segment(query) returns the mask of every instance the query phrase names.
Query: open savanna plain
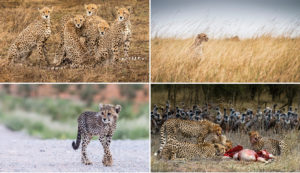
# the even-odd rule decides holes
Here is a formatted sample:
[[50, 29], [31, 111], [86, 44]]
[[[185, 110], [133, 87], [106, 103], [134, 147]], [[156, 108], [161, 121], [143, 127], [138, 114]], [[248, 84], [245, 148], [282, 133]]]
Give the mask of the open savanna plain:
[[[149, 22], [149, 4], [148, 0], [111, 0], [93, 1], [73, 0], [69, 1], [57, 0], [26, 0], [24, 1], [11, 0], [7, 1], [1, 1], [0, 8], [0, 81], [3, 82], [87, 82], [138, 82], [149, 80]], [[41, 68], [36, 65], [32, 67], [14, 66], [7, 66], [7, 60], [8, 50], [13, 41], [23, 29], [25, 29], [33, 20], [37, 19], [39, 15], [38, 8], [45, 6], [54, 7], [51, 17], [51, 35], [46, 44], [48, 58], [51, 66], [60, 42], [60, 38], [58, 28], [62, 17], [69, 14], [85, 14], [84, 4], [93, 3], [101, 5], [98, 11], [98, 15], [106, 20], [111, 24], [116, 18], [115, 6], [122, 7], [131, 6], [133, 10], [131, 15], [132, 33], [131, 47], [129, 51], [129, 55], [132, 59], [128, 61], [128, 64], [123, 63], [113, 64], [97, 64], [94, 68], [76, 69], [61, 69], [56, 71], [45, 68]], [[35, 49], [28, 60], [33, 64], [38, 64], [39, 60], [37, 51]], [[93, 63], [93, 59], [88, 63]]]
[[265, 35], [260, 37], [249, 39], [209, 39], [208, 42], [203, 43], [203, 53], [202, 57], [193, 58], [190, 48], [194, 40], [193, 38], [188, 39], [162, 38], [157, 37], [152, 39], [151, 44], [151, 77], [153, 82], [300, 82], [300, 38], [276, 37]]

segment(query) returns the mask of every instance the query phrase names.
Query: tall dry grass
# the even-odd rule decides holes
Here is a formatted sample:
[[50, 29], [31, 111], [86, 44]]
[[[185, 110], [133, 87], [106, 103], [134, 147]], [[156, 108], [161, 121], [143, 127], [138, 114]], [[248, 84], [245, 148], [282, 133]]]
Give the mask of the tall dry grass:
[[[0, 3], [0, 81], [3, 82], [120, 82], [136, 82], [149, 81], [149, 8], [149, 4], [148, 0], [104, 0], [100, 1], [92, 0], [88, 1], [80, 0], [72, 0], [68, 1], [60, 0], [7, 0]], [[128, 66], [120, 64], [116, 65], [99, 65], [94, 68], [84, 69], [67, 69], [55, 71], [48, 70], [44, 70], [38, 67], [10, 67], [4, 66], [7, 62], [7, 56], [9, 47], [18, 34], [30, 24], [34, 20], [38, 18], [39, 14], [37, 9], [46, 6], [53, 6], [54, 9], [51, 15], [51, 28], [52, 32], [50, 37], [46, 43], [47, 53], [50, 62], [53, 62], [54, 56], [60, 42], [60, 38], [58, 28], [61, 19], [64, 15], [71, 14], [85, 14], [84, 4], [93, 3], [102, 5], [98, 11], [98, 15], [105, 19], [110, 23], [116, 18], [115, 7], [129, 6], [133, 6], [133, 12], [131, 17], [132, 29], [132, 36], [131, 47], [129, 51], [129, 56], [134, 57], [141, 57], [145, 60], [134, 61], [130, 61]], [[33, 53], [27, 60], [36, 65], [39, 61], [36, 49]]]
[[227, 39], [217, 40], [212, 39], [203, 44], [203, 57], [192, 58], [192, 54], [189, 48], [194, 39], [179, 39], [171, 38], [167, 39], [157, 38], [152, 39], [151, 46], [151, 77], [153, 82], [300, 82], [300, 38], [291, 39], [283, 37], [279, 38], [275, 38], [266, 35], [258, 38], [248, 39], [238, 41], [234, 39]]

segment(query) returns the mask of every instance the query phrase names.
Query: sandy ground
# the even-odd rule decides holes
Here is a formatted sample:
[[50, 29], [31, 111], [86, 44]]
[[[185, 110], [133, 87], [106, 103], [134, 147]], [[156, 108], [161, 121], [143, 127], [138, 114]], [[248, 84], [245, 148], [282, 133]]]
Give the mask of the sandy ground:
[[81, 150], [74, 151], [71, 146], [72, 140], [58, 140], [54, 139], [46, 140], [38, 139], [30, 137], [24, 133], [20, 132], [14, 132], [10, 131], [4, 127], [0, 125], [0, 171], [79, 171], [83, 172], [90, 171], [96, 171], [133, 172], [149, 172], [149, 140], [114, 140], [111, 144], [111, 150], [114, 162], [112, 167], [104, 167], [102, 164], [103, 150], [99, 140], [93, 140], [87, 148], [88, 156], [93, 165], [85, 165], [81, 164]]

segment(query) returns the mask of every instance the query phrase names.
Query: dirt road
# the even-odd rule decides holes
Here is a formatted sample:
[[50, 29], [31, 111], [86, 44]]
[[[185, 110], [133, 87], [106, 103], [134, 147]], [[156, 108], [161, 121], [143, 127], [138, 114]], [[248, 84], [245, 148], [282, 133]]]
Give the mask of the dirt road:
[[112, 167], [104, 167], [102, 164], [103, 150], [99, 140], [93, 140], [87, 148], [88, 156], [93, 165], [85, 165], [81, 164], [81, 159], [80, 150], [74, 151], [71, 145], [72, 140], [58, 140], [54, 139], [46, 140], [38, 139], [30, 137], [24, 133], [20, 132], [12, 132], [0, 125], [0, 171], [79, 171], [83, 172], [90, 171], [107, 171], [122, 172], [124, 171], [129, 172], [133, 171], [142, 172], [149, 172], [149, 140], [113, 140], [111, 144], [111, 150], [114, 162]]

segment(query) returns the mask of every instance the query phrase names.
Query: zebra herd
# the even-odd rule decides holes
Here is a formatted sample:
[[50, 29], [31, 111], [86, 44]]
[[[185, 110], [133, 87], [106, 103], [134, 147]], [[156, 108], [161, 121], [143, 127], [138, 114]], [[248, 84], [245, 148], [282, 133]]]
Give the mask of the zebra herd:
[[287, 113], [284, 108], [276, 110], [277, 104], [273, 105], [273, 108], [267, 107], [261, 111], [261, 107], [258, 107], [256, 112], [250, 109], [248, 109], [243, 112], [239, 112], [232, 108], [228, 110], [224, 107], [223, 114], [219, 107], [212, 108], [206, 104], [206, 105], [200, 108], [199, 106], [195, 105], [190, 109], [186, 108], [182, 102], [182, 108], [176, 106], [175, 110], [171, 110], [169, 101], [167, 101], [165, 107], [159, 107], [155, 104], [151, 113], [151, 133], [154, 134], [158, 132], [161, 126], [167, 119], [174, 118], [178, 118], [187, 120], [198, 121], [205, 119], [209, 120], [220, 125], [224, 132], [239, 132], [246, 133], [252, 130], [257, 130], [272, 131], [276, 134], [286, 132], [292, 130], [300, 130], [300, 120], [298, 114], [298, 110], [296, 107], [293, 112], [292, 106], [289, 107]]

